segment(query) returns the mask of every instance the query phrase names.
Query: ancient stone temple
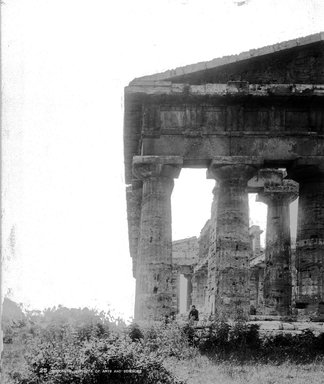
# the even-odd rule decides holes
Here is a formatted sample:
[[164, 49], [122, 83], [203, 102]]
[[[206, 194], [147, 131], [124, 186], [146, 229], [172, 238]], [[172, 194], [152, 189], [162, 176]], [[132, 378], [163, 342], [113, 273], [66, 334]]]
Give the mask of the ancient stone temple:
[[[136, 282], [135, 320], [158, 320], [179, 310], [179, 275], [187, 281], [187, 307], [194, 302], [204, 313], [232, 318], [259, 314], [267, 316], [297, 316], [315, 320], [324, 317], [324, 32], [298, 39], [153, 75], [135, 79], [125, 89], [124, 141], [130, 252], [133, 260], [133, 271]], [[185, 167], [206, 168], [207, 177], [215, 180], [214, 197], [211, 216], [202, 231], [199, 239], [189, 238], [172, 243], [171, 197], [174, 181]], [[260, 227], [249, 227], [248, 195], [252, 192], [258, 194], [257, 199], [268, 206], [265, 250], [260, 247]], [[292, 249], [290, 231], [289, 204], [299, 196], [297, 239]]]

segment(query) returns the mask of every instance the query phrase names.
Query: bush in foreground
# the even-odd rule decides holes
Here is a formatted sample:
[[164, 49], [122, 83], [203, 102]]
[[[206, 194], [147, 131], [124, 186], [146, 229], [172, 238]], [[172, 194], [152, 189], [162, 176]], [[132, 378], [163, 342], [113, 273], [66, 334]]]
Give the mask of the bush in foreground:
[[[156, 338], [147, 335], [148, 330], [138, 330], [137, 335], [133, 333], [133, 340], [128, 336], [129, 331], [124, 324], [117, 324], [111, 319], [88, 310], [69, 310], [62, 307], [45, 312], [26, 316], [23, 327], [15, 328], [15, 332], [7, 331], [14, 336], [9, 338], [5, 347], [4, 366], [6, 373], [5, 382], [19, 384], [72, 384], [131, 383], [156, 384], [154, 383], [181, 384], [163, 365], [164, 355], [172, 352], [166, 350], [160, 354], [161, 347], [166, 348], [166, 337], [162, 336], [164, 331], [156, 327]], [[8, 359], [12, 348], [21, 356], [13, 367]], [[159, 348], [152, 347], [153, 338], [157, 344]], [[145, 333], [145, 340], [141, 335]], [[164, 340], [162, 345], [159, 340]]]
[[148, 355], [144, 352], [140, 343], [132, 342], [127, 338], [111, 337], [103, 339], [93, 338], [89, 341], [81, 342], [69, 334], [67, 338], [50, 345], [45, 339], [39, 344], [32, 347], [27, 356], [28, 370], [16, 383], [23, 384], [37, 384], [44, 383], [57, 384], [78, 383], [97, 384], [112, 383], [138, 383], [149, 384], [160, 383], [173, 384], [180, 383], [163, 367], [161, 358], [153, 354]]

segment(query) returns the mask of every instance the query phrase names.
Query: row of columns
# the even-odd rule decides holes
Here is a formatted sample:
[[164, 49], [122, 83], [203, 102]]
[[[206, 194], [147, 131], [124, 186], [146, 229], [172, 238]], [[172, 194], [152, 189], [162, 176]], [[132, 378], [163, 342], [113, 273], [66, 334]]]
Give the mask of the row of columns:
[[[135, 320], [154, 320], [159, 319], [173, 312], [172, 265], [171, 195], [173, 187], [173, 179], [179, 175], [183, 162], [182, 158], [177, 156], [135, 156], [133, 160], [133, 175], [142, 182], [141, 212], [138, 229], [136, 264], [136, 291]], [[217, 180], [217, 195], [215, 249], [215, 254], [211, 263], [214, 267], [208, 271], [214, 275], [207, 278], [215, 284], [213, 300], [214, 311], [227, 318], [234, 318], [248, 315], [250, 306], [249, 295], [249, 266], [251, 251], [249, 236], [249, 213], [247, 183], [263, 165], [259, 159], [232, 158], [213, 160], [208, 171], [208, 177]], [[296, 254], [297, 260], [298, 282], [297, 302], [304, 301], [304, 305], [316, 307], [323, 298], [324, 195], [324, 178], [314, 171], [305, 178], [301, 169], [297, 167], [288, 175], [300, 182], [300, 203]], [[265, 202], [268, 206], [265, 279], [264, 286], [266, 308], [269, 314], [289, 315], [291, 310], [291, 289], [289, 204], [296, 195], [295, 187], [283, 193], [278, 185], [266, 185], [264, 191], [259, 194], [259, 201]]]

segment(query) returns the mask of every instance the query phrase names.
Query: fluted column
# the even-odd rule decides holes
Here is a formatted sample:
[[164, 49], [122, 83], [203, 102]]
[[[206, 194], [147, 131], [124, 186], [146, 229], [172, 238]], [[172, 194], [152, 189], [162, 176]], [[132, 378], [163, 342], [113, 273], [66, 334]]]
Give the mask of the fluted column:
[[320, 304], [324, 301], [324, 172], [323, 165], [317, 165], [305, 164], [307, 161], [299, 161], [289, 171], [289, 176], [299, 183], [299, 195], [296, 252], [297, 285], [296, 308], [299, 309], [311, 318], [323, 317], [324, 313]]
[[213, 200], [211, 210], [211, 216], [210, 223], [211, 227], [210, 236], [210, 241], [208, 253], [208, 259], [207, 282], [206, 309], [209, 314], [214, 314], [215, 310], [216, 285], [216, 276], [215, 272], [216, 266], [216, 239], [217, 227], [216, 229], [217, 221], [217, 211], [219, 191], [219, 188], [216, 182], [216, 184], [212, 191], [213, 195]]
[[214, 268], [210, 273], [214, 273], [216, 282], [215, 303], [215, 313], [222, 317], [234, 319], [238, 317], [248, 317], [249, 309], [249, 262], [251, 254], [251, 246], [249, 236], [249, 211], [247, 187], [248, 180], [254, 176], [258, 168], [257, 166], [237, 163], [233, 164], [223, 165], [213, 161], [210, 167], [208, 176], [216, 179], [218, 183], [218, 200], [216, 218], [216, 250], [214, 264]]
[[193, 287], [192, 280], [192, 276], [191, 274], [189, 275], [185, 275], [185, 277], [187, 281], [187, 290], [186, 307], [187, 311], [191, 309], [190, 308], [192, 304], [192, 299]]
[[252, 225], [249, 229], [250, 238], [252, 251], [252, 258], [250, 261], [250, 314], [260, 314], [260, 304], [259, 306], [260, 298], [260, 293], [259, 289], [260, 285], [260, 275], [263, 271], [263, 262], [260, 257], [261, 255], [261, 251], [260, 236], [263, 232], [258, 225]]
[[134, 156], [133, 161], [133, 175], [143, 181], [143, 188], [140, 230], [137, 259], [135, 310], [135, 320], [160, 320], [172, 312], [172, 239], [171, 216], [171, 195], [174, 183], [173, 178], [178, 177], [182, 163], [182, 158], [175, 156]]
[[137, 278], [136, 277], [136, 266], [137, 260], [138, 244], [140, 232], [141, 209], [142, 197], [142, 181], [138, 180], [134, 180], [130, 186], [127, 186], [126, 191], [127, 210], [128, 218], [129, 246], [130, 250], [130, 254], [132, 258], [133, 270], [133, 277]]
[[194, 273], [192, 277], [192, 304], [196, 306], [196, 308], [200, 310], [205, 312], [205, 289], [207, 281], [207, 277], [206, 270], [204, 269]]
[[291, 315], [292, 282], [291, 271], [291, 249], [290, 226], [290, 217], [289, 206], [291, 202], [297, 198], [298, 190], [297, 184], [291, 180], [286, 180], [280, 185], [275, 185], [265, 186], [264, 191], [258, 194], [257, 201], [265, 202], [268, 206], [266, 238], [265, 263], [264, 278], [264, 310], [266, 315], [273, 315], [286, 316]]

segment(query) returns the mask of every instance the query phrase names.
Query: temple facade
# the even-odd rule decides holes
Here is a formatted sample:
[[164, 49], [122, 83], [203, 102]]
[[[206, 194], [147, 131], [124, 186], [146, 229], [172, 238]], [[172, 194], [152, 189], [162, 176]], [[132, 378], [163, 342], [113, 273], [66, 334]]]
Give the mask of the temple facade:
[[[193, 302], [207, 314], [233, 319], [239, 316], [297, 317], [312, 320], [321, 319], [324, 315], [324, 59], [324, 34], [320, 33], [231, 56], [220, 58], [133, 80], [125, 90], [124, 146], [125, 150], [125, 172], [130, 251], [133, 261], [133, 272], [136, 279], [135, 320], [158, 320], [179, 310], [179, 275], [187, 280], [187, 304]], [[215, 180], [214, 197], [210, 218], [198, 239], [172, 242], [171, 196], [174, 182], [183, 168], [206, 168], [206, 177]], [[265, 249], [261, 250], [259, 241], [260, 229], [249, 226], [248, 196], [250, 192], [258, 193], [258, 200], [268, 205]], [[294, 250], [291, 245], [290, 232], [289, 204], [299, 196], [297, 236]]]

